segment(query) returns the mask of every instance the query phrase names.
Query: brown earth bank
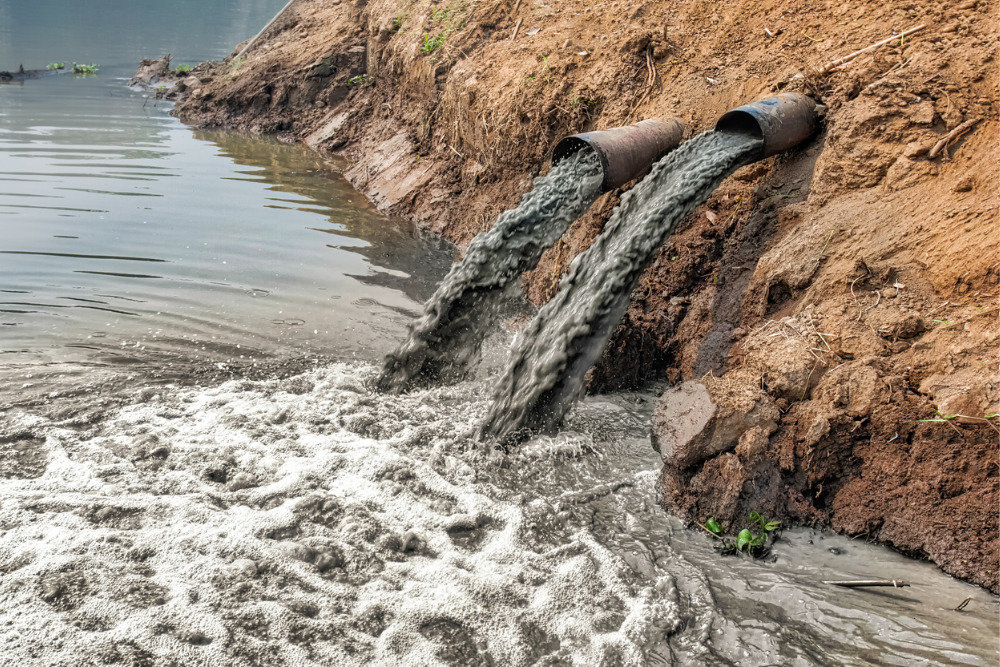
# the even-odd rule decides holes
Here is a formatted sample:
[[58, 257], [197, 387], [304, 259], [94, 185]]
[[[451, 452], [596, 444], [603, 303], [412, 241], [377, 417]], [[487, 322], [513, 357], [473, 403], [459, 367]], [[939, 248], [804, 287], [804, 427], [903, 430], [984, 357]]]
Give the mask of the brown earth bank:
[[[656, 116], [677, 116], [692, 134], [708, 129], [725, 110], [782, 89], [808, 92], [825, 106], [824, 130], [807, 148], [742, 168], [666, 244], [632, 296], [632, 306], [592, 377], [592, 390], [619, 388], [664, 375], [675, 385], [660, 399], [653, 438], [664, 457], [663, 500], [669, 509], [697, 522], [714, 515], [725, 527], [738, 527], [751, 509], [797, 523], [824, 525], [936, 561], [944, 570], [998, 592], [998, 399], [997, 4], [983, 0], [786, 3], [773, 0], [622, 0], [607, 2], [516, 0], [298, 0], [246, 52], [175, 77], [148, 61], [145, 79], [158, 74], [181, 119], [195, 124], [276, 134], [349, 157], [348, 179], [386, 212], [412, 218], [461, 245], [486, 228], [530, 186], [557, 139], [574, 132], [617, 126]], [[604, 195], [525, 278], [527, 296], [538, 305], [551, 297], [570, 261], [593, 241], [621, 193]], [[821, 76], [817, 67], [919, 23], [927, 27]], [[972, 120], [941, 152], [931, 150], [943, 137]]]

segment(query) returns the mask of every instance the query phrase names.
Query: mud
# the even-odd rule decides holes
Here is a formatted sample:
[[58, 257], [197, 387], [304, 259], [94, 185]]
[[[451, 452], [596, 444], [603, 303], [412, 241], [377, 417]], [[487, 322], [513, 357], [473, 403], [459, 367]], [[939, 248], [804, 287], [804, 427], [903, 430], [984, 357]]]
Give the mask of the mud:
[[[180, 98], [176, 113], [194, 123], [276, 134], [351, 158], [346, 176], [383, 209], [411, 218], [459, 243], [467, 243], [527, 191], [556, 140], [577, 131], [618, 126], [648, 117], [674, 116], [696, 131], [709, 129], [724, 111], [777, 90], [806, 90], [826, 104], [825, 130], [810, 147], [739, 170], [679, 227], [638, 282], [630, 306], [593, 374], [591, 390], [606, 390], [664, 377], [674, 383], [699, 380], [709, 371], [734, 398], [760, 388], [779, 412], [773, 432], [755, 435], [683, 471], [666, 465], [664, 482], [671, 509], [702, 521], [713, 497], [731, 497], [730, 516], [760, 504], [793, 521], [825, 524], [938, 562], [945, 570], [997, 590], [998, 538], [996, 506], [1000, 499], [996, 468], [997, 355], [997, 7], [983, 0], [949, 3], [922, 0], [800, 8], [770, 0], [710, 5], [695, 1], [600, 4], [569, 0], [556, 6], [509, 2], [429, 5], [381, 0], [361, 3], [302, 0], [242, 60], [206, 64]], [[621, 193], [604, 194], [527, 275], [526, 294], [538, 305], [550, 299], [573, 258], [592, 244]], [[870, 53], [821, 78], [812, 73], [824, 64], [921, 22], [927, 29]], [[928, 151], [948, 132], [974, 117], [983, 120], [932, 160]], [[425, 53], [425, 36], [443, 36], [442, 45]], [[789, 384], [788, 376], [803, 370], [810, 381]], [[962, 416], [935, 422], [936, 413]]]

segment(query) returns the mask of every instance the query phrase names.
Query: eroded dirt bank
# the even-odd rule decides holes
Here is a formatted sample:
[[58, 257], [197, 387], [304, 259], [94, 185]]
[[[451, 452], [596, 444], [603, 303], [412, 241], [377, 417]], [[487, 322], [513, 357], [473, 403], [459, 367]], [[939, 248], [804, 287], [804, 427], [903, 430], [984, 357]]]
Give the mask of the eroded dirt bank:
[[[242, 58], [204, 65], [179, 80], [177, 114], [190, 123], [280, 134], [351, 158], [348, 178], [387, 212], [411, 217], [461, 245], [488, 226], [528, 188], [557, 138], [577, 131], [621, 125], [656, 115], [677, 116], [694, 132], [709, 128], [724, 110], [781, 89], [805, 90], [826, 105], [825, 131], [806, 149], [747, 167], [726, 182], [666, 245], [633, 296], [633, 305], [593, 376], [594, 389], [615, 388], [664, 375], [677, 385], [664, 396], [654, 422], [654, 440], [664, 456], [664, 503], [689, 519], [738, 523], [749, 509], [762, 509], [795, 522], [825, 524], [933, 560], [954, 574], [998, 591], [998, 553], [997, 380], [997, 15], [995, 2], [902, 0], [795, 7], [769, 0], [646, 2], [440, 2], [299, 0]], [[610, 192], [573, 226], [524, 283], [535, 304], [550, 298], [570, 260], [591, 243], [618, 199]], [[809, 74], [824, 63], [922, 22], [924, 31], [871, 53], [823, 77]], [[928, 152], [950, 131], [979, 120], [933, 159]]]

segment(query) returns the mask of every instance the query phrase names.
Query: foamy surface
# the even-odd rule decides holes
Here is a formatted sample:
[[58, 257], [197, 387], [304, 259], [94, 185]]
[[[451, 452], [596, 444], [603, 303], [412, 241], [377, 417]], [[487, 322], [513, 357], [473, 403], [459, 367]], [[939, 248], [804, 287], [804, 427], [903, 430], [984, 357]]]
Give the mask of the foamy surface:
[[[811, 532], [792, 533], [771, 564], [715, 555], [707, 538], [683, 529], [657, 507], [656, 462], [646, 439], [647, 399], [637, 395], [587, 401], [557, 438], [536, 438], [511, 456], [477, 448], [470, 435], [487, 408], [488, 384], [469, 383], [394, 397], [368, 392], [377, 370], [366, 364], [336, 364], [287, 379], [231, 382], [210, 388], [161, 388], [139, 392], [131, 404], [89, 421], [57, 421], [23, 412], [5, 415], [0, 435], [0, 663], [25, 665], [132, 664], [180, 665], [525, 664], [788, 663], [813, 664], [881, 656], [901, 665], [941, 659], [984, 665], [994, 658], [996, 598], [890, 552]], [[916, 579], [908, 603], [818, 587], [820, 575], [872, 574], [870, 553], [878, 554], [896, 575]], [[941, 610], [944, 601], [970, 595], [975, 601], [957, 622]], [[855, 551], [832, 561], [827, 544]]]

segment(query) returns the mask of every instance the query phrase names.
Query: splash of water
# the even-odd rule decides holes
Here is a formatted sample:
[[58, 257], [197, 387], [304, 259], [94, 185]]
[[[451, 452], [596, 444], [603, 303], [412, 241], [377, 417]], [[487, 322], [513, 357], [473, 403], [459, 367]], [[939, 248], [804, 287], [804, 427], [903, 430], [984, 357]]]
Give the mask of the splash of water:
[[593, 202], [601, 192], [602, 173], [597, 155], [592, 150], [582, 150], [554, 165], [546, 176], [536, 179], [533, 189], [523, 196], [518, 206], [501, 214], [493, 228], [475, 237], [463, 260], [454, 266], [424, 307], [423, 314], [413, 325], [405, 341], [388, 358], [376, 385], [382, 391], [402, 391], [414, 385], [456, 381], [477, 357], [480, 343], [495, 320], [507, 289], [526, 271], [535, 267], [541, 256]]
[[[559, 436], [535, 438], [508, 454], [475, 445], [469, 435], [487, 407], [488, 383], [468, 382], [395, 396], [365, 391], [377, 369], [367, 365], [335, 364], [285, 379], [239, 380], [205, 388], [143, 388], [122, 406], [57, 421], [21, 411], [6, 413], [0, 423], [0, 641], [4, 664], [393, 665], [929, 664], [996, 664], [997, 598], [941, 574], [932, 566], [859, 541], [806, 531], [788, 531], [775, 546], [773, 563], [718, 556], [707, 537], [666, 515], [658, 505], [659, 456], [649, 445], [648, 425], [655, 395], [621, 394], [582, 401]], [[906, 597], [832, 590], [822, 579], [892, 577], [912, 581]], [[975, 599], [961, 615], [950, 610], [969, 595]]]
[[575, 259], [556, 296], [545, 305], [523, 333], [495, 393], [492, 406], [480, 429], [480, 435], [511, 443], [530, 432], [554, 429], [584, 390], [585, 374], [595, 363], [628, 306], [628, 297], [643, 271], [674, 227], [712, 192], [727, 175], [747, 162], [758, 148], [761, 140], [737, 134], [708, 132], [694, 138], [658, 162], [647, 177], [625, 196], [594, 245]]

